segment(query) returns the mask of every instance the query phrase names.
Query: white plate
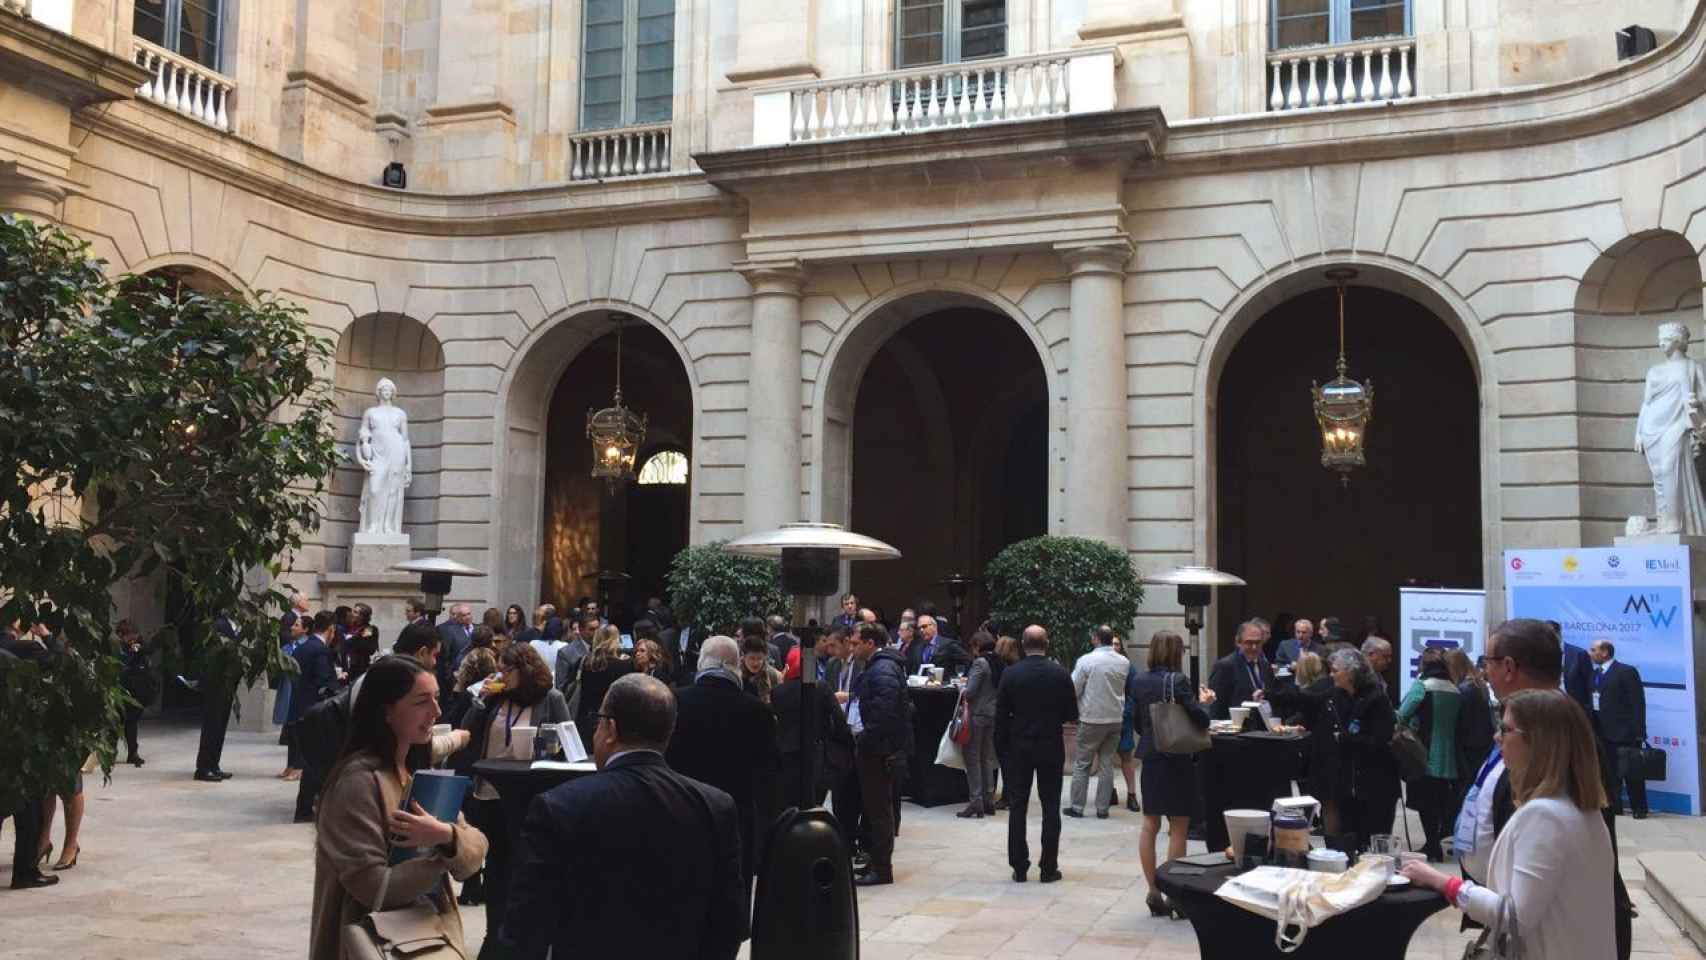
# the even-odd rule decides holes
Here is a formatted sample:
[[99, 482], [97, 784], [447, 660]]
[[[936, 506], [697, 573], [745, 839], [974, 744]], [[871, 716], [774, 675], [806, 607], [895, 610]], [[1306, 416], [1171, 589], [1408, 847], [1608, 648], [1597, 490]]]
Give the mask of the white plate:
[[1388, 886], [1403, 886], [1408, 885], [1412, 882], [1409, 877], [1399, 874], [1394, 874], [1388, 881]]

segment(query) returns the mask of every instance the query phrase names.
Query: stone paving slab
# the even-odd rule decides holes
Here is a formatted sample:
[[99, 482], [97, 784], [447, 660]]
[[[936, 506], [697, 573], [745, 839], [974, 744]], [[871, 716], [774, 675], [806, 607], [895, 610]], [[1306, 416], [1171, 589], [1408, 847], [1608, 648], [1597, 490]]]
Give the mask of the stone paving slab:
[[[91, 777], [81, 861], [55, 888], [0, 894], [0, 958], [18, 960], [298, 960], [306, 954], [313, 865], [313, 827], [290, 824], [296, 786], [273, 779], [285, 759], [274, 735], [231, 732], [224, 765], [237, 778], [219, 785], [191, 781], [197, 731], [190, 726], [150, 724], [142, 732], [145, 768], [120, 767], [108, 786]], [[860, 892], [862, 955], [867, 960], [944, 960], [982, 957], [1006, 960], [1153, 960], [1199, 956], [1189, 923], [1149, 918], [1135, 849], [1140, 817], [1116, 808], [1109, 820], [1066, 820], [1061, 853], [1062, 883], [1009, 883], [1005, 859], [1006, 814], [980, 820], [958, 820], [953, 806], [926, 810], [907, 804], [895, 853], [897, 885]], [[1619, 821], [1623, 868], [1642, 915], [1635, 921], [1635, 960], [1678, 960], [1702, 955], [1644, 888], [1670, 884], [1661, 867], [1655, 880], [1644, 865], [1706, 848], [1706, 819], [1657, 816], [1644, 822]], [[1407, 956], [1421, 960], [1457, 960], [1463, 949], [1455, 914], [1446, 910], [1419, 929]], [[462, 912], [471, 949], [484, 935], [484, 910]], [[1706, 892], [1706, 860], [1683, 886], [1664, 887]], [[1040, 819], [1033, 810], [1029, 836], [1034, 850], [1039, 841]], [[10, 880], [10, 863], [0, 862], [0, 885]], [[0, 857], [9, 857], [10, 834], [0, 838]]]

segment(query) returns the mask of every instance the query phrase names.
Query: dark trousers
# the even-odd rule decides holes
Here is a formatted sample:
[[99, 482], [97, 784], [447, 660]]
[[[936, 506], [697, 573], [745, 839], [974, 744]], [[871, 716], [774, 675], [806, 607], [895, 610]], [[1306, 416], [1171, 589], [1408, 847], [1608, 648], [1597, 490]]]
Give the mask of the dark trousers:
[[127, 759], [137, 757], [139, 753], [138, 736], [139, 722], [143, 712], [142, 707], [132, 707], [124, 708], [124, 734], [127, 751]]
[[202, 690], [204, 699], [201, 731], [195, 769], [199, 772], [219, 770], [235, 692], [234, 686], [212, 688], [204, 682]]
[[[44, 801], [40, 797], [20, 802], [19, 807], [8, 815], [13, 819], [15, 829], [13, 869], [12, 878], [14, 884], [40, 876], [38, 862], [44, 814]], [[0, 815], [1, 824], [7, 815]]]
[[1456, 784], [1453, 780], [1431, 777], [1425, 777], [1409, 784], [1408, 793], [1411, 806], [1416, 810], [1424, 831], [1424, 849], [1431, 853], [1441, 853], [1443, 839], [1453, 831], [1455, 823], [1455, 808]]
[[832, 790], [833, 810], [849, 852], [868, 847], [868, 841], [863, 828], [861, 783], [856, 764]]
[[1615, 815], [1623, 815], [1623, 801], [1620, 788], [1626, 788], [1633, 813], [1646, 815], [1649, 811], [1646, 783], [1638, 762], [1638, 755], [1633, 756], [1641, 744], [1612, 744], [1607, 742], [1608, 750], [1613, 762], [1613, 774], [1604, 778], [1614, 786], [1608, 798]]
[[321, 772], [311, 764], [303, 768], [303, 772], [298, 784], [294, 815], [298, 819], [311, 818], [314, 814], [322, 782]]
[[483, 873], [487, 937], [479, 953], [489, 958], [503, 943], [499, 935], [503, 925], [511, 877], [510, 850], [510, 835], [507, 820], [500, 800], [470, 799], [466, 806], [474, 825], [485, 834], [489, 846]]
[[1028, 870], [1031, 864], [1026, 834], [1028, 805], [1034, 778], [1043, 820], [1039, 866], [1046, 871], [1058, 869], [1058, 853], [1061, 824], [1060, 801], [1064, 768], [1064, 756], [1058, 749], [1054, 754], [1036, 753], [1016, 744], [1009, 748], [1005, 764], [1005, 798], [1008, 804], [1008, 857], [1010, 866], [1016, 870]]
[[868, 849], [870, 856], [870, 869], [881, 874], [892, 873], [892, 855], [896, 829], [893, 800], [895, 780], [894, 761], [889, 753], [872, 751], [860, 747], [856, 753], [864, 817], [868, 830]]

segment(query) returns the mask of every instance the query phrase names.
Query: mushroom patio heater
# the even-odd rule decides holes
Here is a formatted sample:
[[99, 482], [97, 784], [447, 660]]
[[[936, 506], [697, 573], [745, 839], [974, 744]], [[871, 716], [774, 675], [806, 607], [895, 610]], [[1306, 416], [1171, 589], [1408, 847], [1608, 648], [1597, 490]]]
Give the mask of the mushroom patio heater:
[[[773, 825], [758, 879], [751, 942], [752, 960], [815, 958], [822, 960], [858, 960], [858, 926], [850, 859], [834, 816], [820, 806], [807, 810], [790, 808]], [[838, 592], [840, 560], [898, 559], [900, 552], [888, 544], [827, 523], [790, 523], [773, 530], [746, 536], [724, 545], [732, 553], [780, 559], [782, 589], [797, 599], [828, 596]], [[812, 796], [816, 738], [814, 711], [816, 676], [816, 628], [796, 628], [800, 638], [801, 696], [800, 744], [802, 797]]]
[[434, 621], [441, 612], [444, 598], [450, 591], [454, 577], [485, 577], [485, 572], [446, 558], [433, 557], [391, 565], [391, 570], [419, 573], [424, 607], [430, 621]]
[[1201, 682], [1198, 658], [1200, 647], [1200, 631], [1204, 625], [1205, 609], [1212, 603], [1214, 587], [1246, 586], [1246, 581], [1234, 575], [1206, 566], [1186, 565], [1162, 573], [1143, 577], [1143, 584], [1176, 585], [1178, 603], [1185, 608], [1185, 626], [1190, 635], [1188, 654], [1190, 665], [1189, 671], [1194, 685]]

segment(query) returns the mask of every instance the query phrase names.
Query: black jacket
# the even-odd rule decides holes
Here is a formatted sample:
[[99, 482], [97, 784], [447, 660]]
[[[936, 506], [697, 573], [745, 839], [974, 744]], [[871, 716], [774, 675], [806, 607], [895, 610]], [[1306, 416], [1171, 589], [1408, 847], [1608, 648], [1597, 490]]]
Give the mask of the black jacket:
[[[1132, 671], [1128, 673], [1126, 695], [1131, 702], [1135, 729], [1138, 735], [1137, 754], [1141, 759], [1152, 759], [1158, 755], [1150, 712], [1150, 706], [1170, 700], [1181, 704], [1198, 729], [1207, 729], [1211, 718], [1199, 702], [1197, 693], [1187, 674], [1156, 669], [1142, 672]], [[1172, 691], [1166, 690], [1170, 681]]]
[[565, 783], [535, 798], [525, 819], [515, 861], [503, 936], [517, 958], [572, 957], [693, 958], [733, 960], [748, 933], [749, 901], [741, 863], [741, 829], [735, 803], [726, 792], [673, 771], [658, 754], [647, 751], [620, 756], [600, 773]]
[[1321, 799], [1332, 798], [1340, 767], [1342, 730], [1341, 717], [1348, 700], [1328, 676], [1322, 676], [1304, 688], [1290, 681], [1274, 680], [1267, 685], [1265, 696], [1276, 712], [1288, 722], [1302, 724], [1309, 732], [1309, 756], [1305, 791]]
[[1241, 651], [1235, 650], [1230, 654], [1216, 661], [1211, 670], [1208, 685], [1217, 697], [1212, 707], [1213, 716], [1220, 719], [1230, 718], [1230, 709], [1250, 700], [1254, 691], [1264, 689], [1271, 684], [1274, 676], [1272, 666], [1263, 658], [1259, 658], [1255, 665], [1260, 683], [1252, 683], [1247, 663]]
[[1591, 674], [1598, 682], [1599, 708], [1595, 716], [1601, 736], [1610, 744], [1632, 747], [1647, 740], [1646, 709], [1643, 684], [1636, 668], [1613, 660], [1603, 675]]
[[1064, 763], [1063, 724], [1078, 720], [1077, 694], [1071, 676], [1062, 666], [1043, 655], [1029, 655], [1004, 670], [997, 695], [994, 741], [999, 756], [1012, 756], [1014, 751], [1021, 750], [1035, 760]]
[[[852, 768], [854, 743], [851, 731], [833, 696], [833, 689], [820, 682], [809, 687], [812, 693], [815, 750], [813, 781], [819, 790], [831, 789]], [[771, 707], [777, 716], [779, 750], [782, 761], [794, 775], [781, 777], [777, 784], [778, 810], [793, 806], [804, 808], [812, 804], [801, 802], [797, 772], [800, 765], [802, 704], [804, 687], [798, 679], [785, 681], [773, 691]]]
[[775, 718], [767, 706], [742, 691], [735, 681], [717, 674], [699, 677], [693, 685], [677, 689], [677, 723], [666, 754], [671, 769], [722, 790], [731, 797], [739, 814], [743, 871], [751, 876], [757, 827], [755, 798], [768, 795], [778, 762]]
[[293, 684], [289, 714], [292, 721], [299, 719], [313, 706], [336, 691], [336, 678], [332, 654], [318, 635], [308, 634], [292, 655], [298, 665], [299, 675]]
[[1396, 759], [1391, 748], [1391, 740], [1396, 727], [1396, 715], [1391, 702], [1376, 685], [1351, 698], [1347, 706], [1342, 696], [1338, 702], [1344, 708], [1341, 720], [1344, 731], [1340, 782], [1344, 795], [1378, 800], [1399, 795], [1399, 773]]
[[941, 638], [938, 642], [938, 647], [932, 659], [932, 665], [944, 668], [946, 678], [966, 674], [969, 670], [973, 660], [972, 654], [957, 639]]
[[894, 648], [884, 648], [875, 653], [852, 680], [851, 699], [858, 702], [863, 731], [859, 736], [859, 746], [865, 750], [885, 754], [901, 753], [907, 750], [912, 734], [907, 715], [907, 707], [910, 697], [906, 685], [905, 663]]

